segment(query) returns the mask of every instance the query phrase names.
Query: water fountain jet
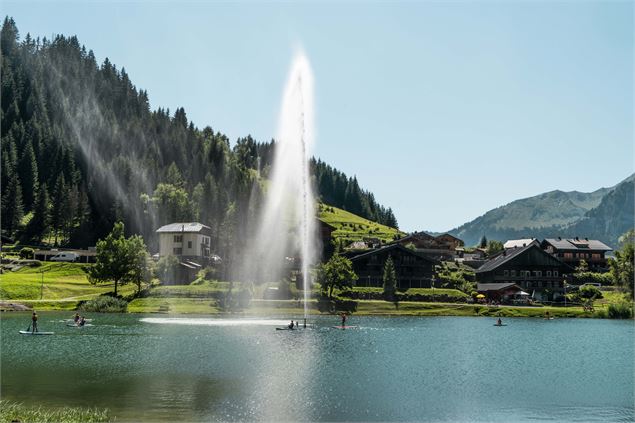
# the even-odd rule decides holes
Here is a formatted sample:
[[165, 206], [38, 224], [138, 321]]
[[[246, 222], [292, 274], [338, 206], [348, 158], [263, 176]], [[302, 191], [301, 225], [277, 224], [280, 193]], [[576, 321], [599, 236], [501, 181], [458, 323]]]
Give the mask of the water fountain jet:
[[258, 224], [257, 234], [250, 257], [249, 276], [250, 280], [265, 281], [279, 280], [285, 276], [285, 259], [299, 252], [301, 259], [301, 270], [304, 292], [304, 314], [306, 319], [310, 289], [309, 268], [316, 260], [315, 227], [315, 202], [309, 172], [309, 159], [314, 139], [313, 92], [313, 77], [309, 61], [304, 53], [298, 52], [294, 58], [283, 94], [276, 138], [275, 154], [269, 183], [265, 197], [265, 203]]

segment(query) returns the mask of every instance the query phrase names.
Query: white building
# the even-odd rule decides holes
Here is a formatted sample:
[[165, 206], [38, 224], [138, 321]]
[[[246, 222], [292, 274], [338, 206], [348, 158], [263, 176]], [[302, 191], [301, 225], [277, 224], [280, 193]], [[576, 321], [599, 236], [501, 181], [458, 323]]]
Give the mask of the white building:
[[163, 226], [156, 231], [159, 235], [159, 256], [163, 257], [169, 255], [180, 257], [199, 258], [203, 257], [207, 258], [210, 257], [210, 244], [211, 228], [200, 223], [195, 222], [191, 223], [174, 223]]

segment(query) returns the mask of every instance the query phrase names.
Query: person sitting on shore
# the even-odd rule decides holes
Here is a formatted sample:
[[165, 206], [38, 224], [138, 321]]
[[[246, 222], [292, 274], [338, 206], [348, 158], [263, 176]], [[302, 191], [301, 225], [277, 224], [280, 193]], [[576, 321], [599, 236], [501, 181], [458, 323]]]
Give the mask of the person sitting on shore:
[[293, 330], [294, 328], [294, 323], [292, 319], [290, 323], [288, 326], [289, 329]]

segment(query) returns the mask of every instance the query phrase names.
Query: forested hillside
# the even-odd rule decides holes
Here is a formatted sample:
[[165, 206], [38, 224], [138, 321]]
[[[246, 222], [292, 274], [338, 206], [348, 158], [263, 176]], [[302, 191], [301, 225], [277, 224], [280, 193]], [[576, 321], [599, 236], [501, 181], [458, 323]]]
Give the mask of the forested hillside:
[[[81, 45], [76, 37], [55, 36], [53, 40], [34, 38], [27, 34], [22, 41], [13, 19], [5, 18], [1, 33], [2, 72], [1, 131], [2, 234], [4, 239], [17, 239], [26, 243], [77, 246], [89, 246], [109, 231], [116, 220], [123, 219], [127, 231], [142, 234], [153, 250], [155, 228], [168, 222], [196, 220], [213, 227], [213, 250], [239, 250], [247, 242], [260, 204], [275, 145], [274, 141], [259, 142], [248, 136], [231, 143], [227, 136], [209, 126], [200, 129], [188, 120], [185, 110], [150, 109], [147, 91], [136, 88], [124, 68], [118, 68], [107, 59], [99, 65], [92, 51]], [[380, 223], [396, 227], [397, 223], [391, 210], [378, 204], [371, 193], [360, 188], [357, 180], [315, 159], [312, 163], [315, 187], [321, 200]]]

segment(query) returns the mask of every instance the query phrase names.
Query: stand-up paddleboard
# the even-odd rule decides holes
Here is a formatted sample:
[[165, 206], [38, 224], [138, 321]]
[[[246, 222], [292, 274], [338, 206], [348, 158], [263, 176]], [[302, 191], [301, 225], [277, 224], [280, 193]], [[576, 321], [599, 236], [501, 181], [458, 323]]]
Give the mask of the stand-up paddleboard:
[[282, 331], [283, 330], [290, 330], [288, 331], [298, 330], [295, 328], [283, 328], [277, 327], [274, 329]]
[[55, 333], [53, 332], [39, 332], [23, 331], [19, 331], [20, 334], [25, 335], [51, 335]]
[[332, 328], [339, 329], [355, 329], [359, 327], [357, 326], [344, 326], [341, 325], [337, 326], [332, 326]]
[[80, 327], [94, 326], [91, 324], [79, 325], [73, 324], [67, 324], [66, 326], [71, 327], [82, 328]]
[[507, 326], [507, 324], [493, 324], [493, 326]]

